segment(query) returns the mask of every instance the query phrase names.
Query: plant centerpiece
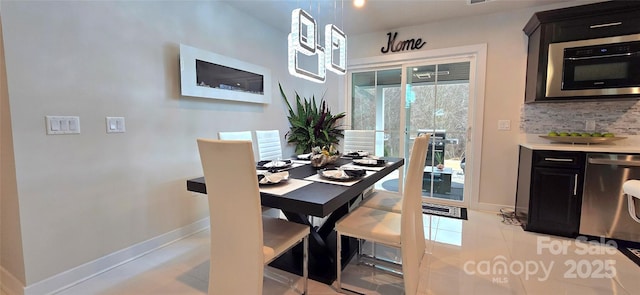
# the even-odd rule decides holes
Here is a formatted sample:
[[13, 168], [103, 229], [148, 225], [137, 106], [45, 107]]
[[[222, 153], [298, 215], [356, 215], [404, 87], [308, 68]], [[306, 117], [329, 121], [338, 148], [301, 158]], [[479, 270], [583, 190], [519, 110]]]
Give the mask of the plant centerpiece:
[[332, 115], [323, 97], [320, 101], [320, 107], [317, 106], [314, 95], [309, 99], [300, 97], [296, 91], [296, 109], [294, 110], [291, 105], [280, 84], [279, 83], [280, 92], [286, 103], [289, 111], [288, 119], [291, 126], [289, 131], [285, 135], [288, 143], [292, 143], [296, 145], [296, 154], [301, 154], [310, 153], [314, 147], [324, 147], [328, 152], [333, 149], [335, 150], [334, 145], [339, 142], [339, 137], [343, 137], [343, 131], [337, 128], [338, 121], [345, 116], [345, 112], [334, 115]]
[[312, 154], [310, 158], [312, 167], [323, 167], [329, 164], [334, 164], [340, 156], [339, 151], [332, 145], [328, 148], [325, 146], [322, 148], [316, 146], [312, 148]]

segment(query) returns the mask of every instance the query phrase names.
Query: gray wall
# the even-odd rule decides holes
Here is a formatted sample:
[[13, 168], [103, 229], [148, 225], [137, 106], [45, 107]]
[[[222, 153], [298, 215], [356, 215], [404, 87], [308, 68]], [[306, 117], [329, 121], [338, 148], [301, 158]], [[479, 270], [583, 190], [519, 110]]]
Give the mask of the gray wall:
[[[13, 147], [11, 125], [11, 117], [9, 109], [9, 100], [6, 77], [6, 71], [4, 53], [4, 48], [2, 40], [2, 19], [0, 14], [0, 267], [0, 285], [5, 284], [10, 280], [21, 282], [25, 282], [25, 276], [22, 252], [22, 242], [20, 230], [19, 207], [15, 174], [15, 164], [13, 154]], [[2, 273], [2, 269], [8, 270]]]
[[[3, 211], [5, 207], [4, 179], [16, 186], [13, 206], [19, 204], [19, 218], [15, 212], [10, 232], [5, 230], [3, 221], [2, 244], [20, 248], [3, 247], [1, 266], [27, 286], [132, 245], [188, 225], [208, 216], [207, 200], [186, 191], [185, 180], [202, 174], [196, 143], [198, 137], [215, 138], [218, 131], [279, 129], [283, 135], [288, 129], [285, 110], [277, 85], [280, 81], [290, 95], [295, 89], [305, 96], [326, 94], [331, 109], [338, 110], [337, 90], [343, 82], [332, 75], [325, 84], [316, 84], [291, 77], [286, 70], [287, 59], [286, 34], [270, 28], [221, 2], [204, 1], [7, 1], [2, 3], [2, 23], [9, 100], [2, 99]], [[182, 43], [272, 69], [272, 104], [265, 105], [196, 98], [181, 97], [179, 86], [178, 47]], [[52, 136], [45, 133], [45, 115], [71, 115], [80, 117], [81, 134]], [[105, 134], [105, 116], [124, 116], [127, 132], [123, 134]], [[4, 150], [13, 149], [14, 170], [5, 165]], [[8, 116], [4, 109], [10, 104], [11, 132], [4, 132]], [[289, 146], [284, 153], [291, 154], [294, 150]]]

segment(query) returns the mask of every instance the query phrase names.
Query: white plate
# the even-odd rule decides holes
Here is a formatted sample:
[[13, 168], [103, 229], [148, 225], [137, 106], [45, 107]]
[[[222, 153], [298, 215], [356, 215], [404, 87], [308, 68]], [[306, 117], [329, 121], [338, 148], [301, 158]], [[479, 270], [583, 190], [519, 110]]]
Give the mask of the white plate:
[[269, 169], [274, 168], [278, 169], [287, 168], [293, 165], [291, 161], [268, 161], [270, 162], [264, 161], [260, 161], [256, 167], [259, 169]]
[[355, 159], [353, 160], [354, 164], [363, 166], [374, 167], [381, 167], [385, 166], [386, 162], [381, 160], [368, 158], [364, 158], [362, 159]]
[[289, 177], [289, 171], [283, 171], [285, 172], [269, 173], [260, 174], [260, 175], [264, 175], [264, 177], [258, 181], [260, 185], [264, 185], [275, 184], [287, 181]]
[[347, 181], [359, 179], [365, 176], [367, 174], [365, 173], [361, 176], [354, 177], [347, 174], [344, 170], [365, 171], [361, 169], [324, 169], [317, 172], [322, 177], [332, 180], [339, 181]]
[[297, 155], [297, 159], [304, 160], [309, 160], [312, 154], [313, 153], [306, 153], [308, 154], [303, 154]]
[[289, 166], [291, 165], [290, 161], [289, 163], [282, 161], [273, 161], [263, 165], [263, 167], [268, 168], [280, 168]]

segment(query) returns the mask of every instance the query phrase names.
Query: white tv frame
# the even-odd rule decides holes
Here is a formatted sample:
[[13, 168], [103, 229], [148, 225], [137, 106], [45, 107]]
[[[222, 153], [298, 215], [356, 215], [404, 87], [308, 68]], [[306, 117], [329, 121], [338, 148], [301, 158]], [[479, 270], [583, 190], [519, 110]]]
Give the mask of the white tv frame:
[[[271, 103], [271, 73], [269, 69], [225, 56], [186, 45], [180, 43], [180, 70], [181, 92], [183, 96], [199, 97], [255, 103], [267, 104]], [[259, 94], [239, 91], [201, 86], [197, 86], [196, 71], [196, 60], [204, 61], [264, 76], [263, 77], [263, 94]]]

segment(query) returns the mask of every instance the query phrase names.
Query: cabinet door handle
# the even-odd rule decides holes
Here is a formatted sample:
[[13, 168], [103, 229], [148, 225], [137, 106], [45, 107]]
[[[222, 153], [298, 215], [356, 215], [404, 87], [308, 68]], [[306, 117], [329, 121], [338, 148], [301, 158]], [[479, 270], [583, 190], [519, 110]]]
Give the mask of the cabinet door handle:
[[593, 29], [607, 27], [620, 25], [623, 23], [621, 22], [613, 22], [611, 23], [599, 24], [595, 25], [591, 25], [590, 28], [591, 29]]
[[575, 174], [574, 177], [574, 188], [573, 195], [576, 196], [577, 196], [578, 180], [578, 174]]
[[559, 158], [544, 158], [545, 161], [560, 162], [571, 162], [575, 161], [573, 159]]

